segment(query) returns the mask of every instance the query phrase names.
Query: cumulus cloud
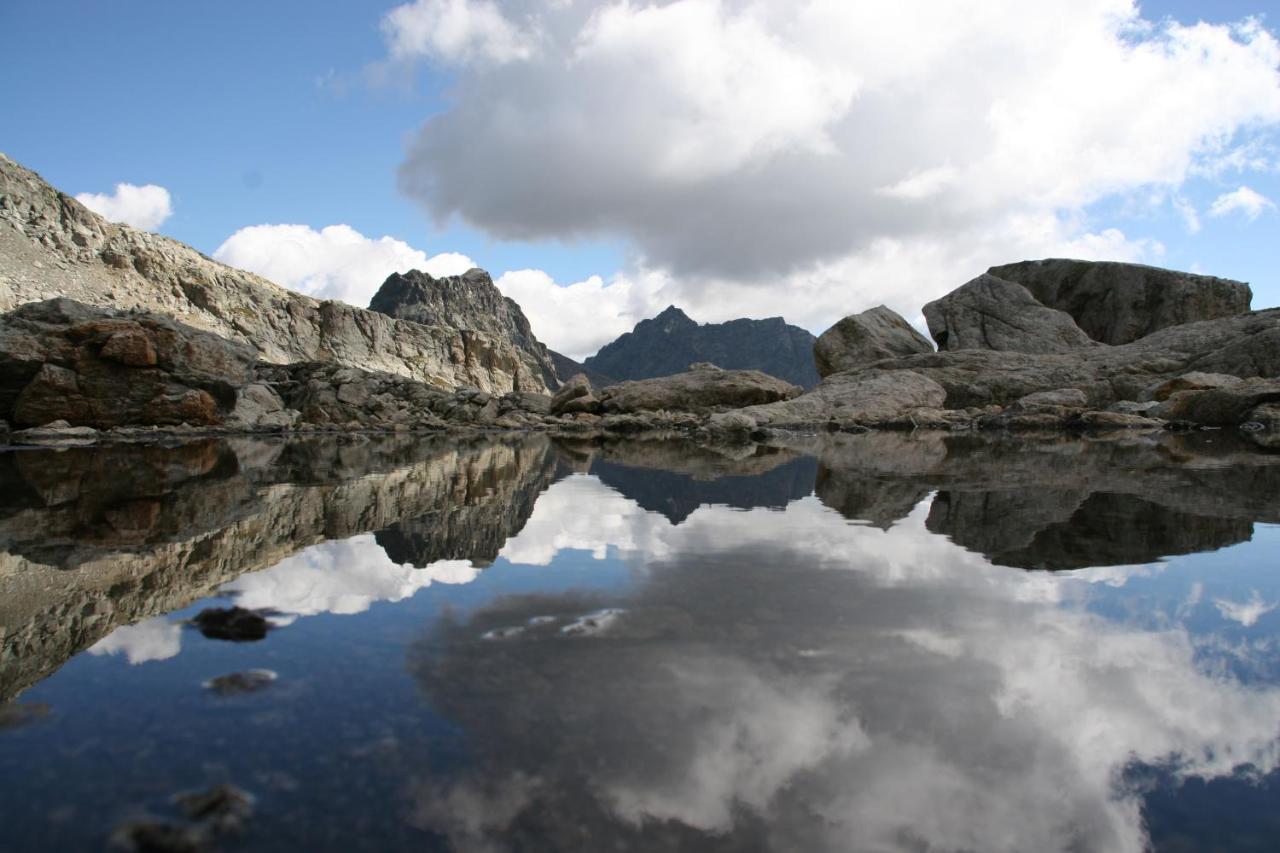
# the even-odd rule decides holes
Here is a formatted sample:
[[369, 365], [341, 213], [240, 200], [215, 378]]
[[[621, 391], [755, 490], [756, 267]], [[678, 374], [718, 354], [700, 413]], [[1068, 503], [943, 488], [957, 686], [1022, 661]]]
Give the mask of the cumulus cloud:
[[1249, 221], [1255, 221], [1263, 212], [1276, 207], [1274, 202], [1247, 186], [1241, 186], [1234, 191], [1220, 195], [1212, 203], [1209, 210], [1210, 215], [1214, 217], [1222, 217], [1238, 211]]
[[160, 615], [135, 624], [120, 627], [88, 649], [90, 655], [123, 655], [132, 666], [151, 661], [165, 660], [176, 656], [181, 648], [181, 626]]
[[317, 231], [305, 225], [270, 224], [246, 227], [235, 232], [215, 251], [214, 257], [221, 262], [256, 273], [285, 287], [323, 299], [341, 300], [360, 307], [367, 307], [371, 298], [389, 274], [416, 269], [438, 276], [461, 274], [474, 265], [470, 258], [457, 253], [443, 253], [432, 256], [392, 237], [369, 238], [347, 225], [331, 225]]
[[[648, 4], [587, 0], [555, 4], [503, 3], [500, 28], [537, 35], [537, 50], [442, 49], [412, 37], [407, 21], [456, 9], [487, 20], [492, 3], [423, 1], [391, 11], [385, 21], [391, 57], [443, 54], [457, 63], [452, 105], [425, 123], [400, 167], [400, 187], [439, 221], [457, 217], [499, 239], [624, 238], [637, 252], [633, 269], [669, 275], [664, 299], [717, 314], [784, 313], [820, 328], [844, 313], [883, 301], [912, 307], [994, 264], [1089, 242], [1105, 257], [1141, 256], [1144, 243], [1089, 220], [1084, 212], [1096, 201], [1154, 187], [1172, 198], [1189, 177], [1252, 162], [1242, 155], [1280, 121], [1280, 43], [1256, 21], [1234, 26], [1145, 22], [1132, 0], [1057, 0], [1032, 4], [1007, 0], [971, 6], [932, 0], [887, 4], [841, 0], [690, 0]], [[616, 283], [579, 292], [603, 299]], [[556, 331], [537, 330], [554, 343]]]
[[145, 230], [154, 230], [172, 215], [171, 196], [166, 188], [152, 184], [138, 186], [128, 183], [118, 183], [112, 194], [81, 193], [76, 196], [77, 201], [111, 221], [127, 224]]
[[471, 62], [484, 61], [501, 63], [530, 58], [533, 54], [537, 35], [510, 21], [491, 0], [417, 0], [412, 3], [397, 7], [389, 12], [383, 20], [383, 28], [392, 58], [396, 60], [427, 58], [442, 62]]

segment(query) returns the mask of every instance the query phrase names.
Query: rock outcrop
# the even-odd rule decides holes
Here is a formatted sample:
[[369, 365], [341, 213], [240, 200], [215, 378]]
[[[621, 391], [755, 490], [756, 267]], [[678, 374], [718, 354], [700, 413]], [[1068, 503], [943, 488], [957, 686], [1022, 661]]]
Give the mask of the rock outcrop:
[[673, 305], [654, 318], [642, 321], [630, 332], [624, 334], [584, 361], [585, 367], [618, 380], [637, 380], [665, 376], [681, 372], [691, 363], [707, 362], [725, 369], [757, 370], [806, 388], [814, 386], [819, 378], [813, 363], [814, 336], [806, 330], [787, 324], [779, 317], [757, 320], [742, 319], [716, 324], [698, 324]]
[[693, 412], [706, 412], [727, 408], [736, 408], [790, 399], [801, 394], [801, 388], [756, 370], [725, 370], [711, 364], [691, 364], [686, 372], [659, 378], [624, 382], [608, 387], [601, 392], [601, 406], [604, 412], [627, 413], [666, 410]]
[[389, 275], [370, 302], [370, 310], [395, 318], [430, 326], [451, 328], [472, 333], [480, 333], [493, 340], [510, 340], [523, 355], [529, 372], [541, 375], [549, 388], [557, 385], [555, 366], [546, 347], [537, 340], [527, 319], [517, 303], [500, 292], [486, 271], [474, 268], [461, 275], [437, 278], [417, 270]]
[[256, 354], [252, 348], [150, 313], [114, 315], [64, 298], [26, 305], [0, 318], [0, 417], [17, 427], [32, 427], [60, 420], [101, 429], [131, 425], [212, 425], [221, 424], [235, 406], [237, 391], [250, 377]]
[[168, 315], [190, 326], [254, 347], [264, 362], [324, 361], [399, 375], [447, 389], [465, 385], [491, 392], [547, 390], [543, 372], [531, 366], [529, 356], [510, 338], [497, 334], [401, 321], [339, 302], [321, 301], [285, 289], [258, 276], [220, 264], [175, 240], [110, 222], [48, 184], [36, 174], [0, 154], [0, 312], [28, 303], [62, 296], [91, 305], [127, 310], [136, 309]]
[[1095, 341], [1115, 345], [1130, 343], [1153, 332], [1173, 326], [1243, 314], [1250, 310], [1252, 294], [1247, 283], [1129, 263], [1084, 261], [1065, 259], [1044, 259], [992, 267], [987, 274], [1024, 286], [1040, 304], [1071, 314], [1079, 328]]
[[1075, 323], [1070, 314], [1047, 307], [1036, 300], [1025, 287], [985, 273], [937, 300], [926, 304], [923, 310], [929, 329], [940, 351], [983, 350], [1039, 354], [1072, 352], [1096, 345]]
[[833, 373], [866, 367], [878, 361], [934, 351], [932, 344], [897, 313], [882, 305], [857, 314], [845, 317], [821, 335], [814, 345], [814, 358], [818, 375], [825, 378]]
[[821, 426], [840, 429], [858, 427], [910, 425], [915, 410], [935, 410], [941, 408], [947, 393], [940, 385], [923, 375], [909, 371], [890, 371], [871, 369], [866, 371], [837, 373], [828, 377], [814, 390], [796, 398], [765, 405], [757, 405], [713, 416], [710, 422], [714, 431], [733, 433], [750, 433], [762, 427], [785, 428]]

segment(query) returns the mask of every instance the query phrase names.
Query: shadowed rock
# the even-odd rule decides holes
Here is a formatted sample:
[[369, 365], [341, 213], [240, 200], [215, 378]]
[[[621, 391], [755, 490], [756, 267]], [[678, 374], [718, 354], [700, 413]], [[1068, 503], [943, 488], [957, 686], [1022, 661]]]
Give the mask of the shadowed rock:
[[882, 305], [844, 318], [821, 335], [814, 346], [814, 359], [819, 376], [826, 377], [836, 372], [862, 368], [881, 360], [935, 351], [932, 344], [897, 313]]
[[1024, 286], [1040, 304], [1071, 314], [1078, 326], [1094, 340], [1106, 344], [1127, 344], [1162, 328], [1243, 314], [1249, 311], [1252, 294], [1247, 283], [1129, 263], [1044, 259], [991, 267], [987, 274]]

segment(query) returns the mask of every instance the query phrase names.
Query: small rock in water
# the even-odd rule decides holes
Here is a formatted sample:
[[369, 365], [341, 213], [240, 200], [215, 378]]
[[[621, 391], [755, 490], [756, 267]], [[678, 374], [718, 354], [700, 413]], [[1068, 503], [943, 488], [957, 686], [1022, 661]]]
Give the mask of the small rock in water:
[[240, 695], [259, 691], [271, 685], [278, 677], [276, 673], [270, 670], [260, 669], [255, 669], [219, 676], [204, 682], [203, 686], [221, 696], [227, 696]]
[[174, 801], [188, 819], [205, 824], [219, 834], [239, 832], [253, 812], [254, 796], [245, 791], [230, 784], [220, 784], [206, 790], [176, 795]]
[[50, 711], [50, 706], [42, 703], [28, 704], [6, 703], [0, 705], [0, 731], [7, 729], [13, 729], [28, 725], [46, 717]]
[[153, 818], [138, 818], [119, 826], [112, 834], [110, 844], [111, 848], [139, 853], [198, 853], [212, 849], [207, 834], [202, 828]]
[[192, 621], [206, 638], [241, 642], [256, 641], [264, 639], [271, 626], [261, 613], [238, 607], [230, 608], [209, 608], [200, 612]]
[[489, 640], [495, 640], [508, 639], [520, 635], [525, 629], [521, 626], [510, 626], [506, 627], [492, 629], [486, 632], [482, 635], [482, 639]]

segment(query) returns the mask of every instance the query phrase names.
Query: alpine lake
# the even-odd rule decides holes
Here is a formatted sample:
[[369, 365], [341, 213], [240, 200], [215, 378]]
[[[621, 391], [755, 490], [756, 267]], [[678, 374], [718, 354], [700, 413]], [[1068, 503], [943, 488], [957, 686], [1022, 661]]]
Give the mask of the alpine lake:
[[773, 446], [704, 447], [676, 438], [607, 441], [542, 435], [225, 438], [183, 443], [6, 450], [0, 461], [0, 850], [913, 851], [1274, 851], [1280, 829], [1280, 453], [1255, 448], [1229, 430], [1106, 437], [907, 433], [797, 435]]

